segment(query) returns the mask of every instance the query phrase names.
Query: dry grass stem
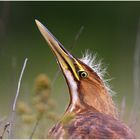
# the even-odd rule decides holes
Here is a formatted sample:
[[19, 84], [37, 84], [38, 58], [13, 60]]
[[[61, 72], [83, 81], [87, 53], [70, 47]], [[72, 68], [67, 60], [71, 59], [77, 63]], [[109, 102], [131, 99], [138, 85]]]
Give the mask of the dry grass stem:
[[6, 129], [8, 133], [9, 133], [7, 129], [9, 127], [10, 123], [8, 121], [4, 127], [2, 134], [0, 137], [0, 139], [4, 139], [3, 138], [6, 131]]
[[40, 115], [37, 119], [37, 120], [33, 128], [33, 130], [29, 138], [30, 139], [34, 138], [33, 137], [33, 135], [34, 135], [38, 125], [39, 125], [39, 123], [42, 117], [42, 115]]
[[72, 46], [70, 48], [71, 52], [72, 50], [76, 45], [76, 43], [83, 31], [84, 27], [85, 26], [81, 26], [79, 30], [74, 39]]
[[125, 96], [123, 96], [121, 104], [121, 108], [120, 117], [123, 121], [124, 117], [126, 108], [126, 100]]
[[19, 95], [19, 93], [21, 82], [23, 76], [24, 70], [25, 70], [28, 59], [26, 58], [23, 65], [21, 73], [19, 79], [16, 93], [13, 104], [12, 109], [12, 111], [10, 119], [9, 132], [9, 136], [8, 136], [10, 139], [13, 138], [13, 128], [15, 113], [17, 100]]

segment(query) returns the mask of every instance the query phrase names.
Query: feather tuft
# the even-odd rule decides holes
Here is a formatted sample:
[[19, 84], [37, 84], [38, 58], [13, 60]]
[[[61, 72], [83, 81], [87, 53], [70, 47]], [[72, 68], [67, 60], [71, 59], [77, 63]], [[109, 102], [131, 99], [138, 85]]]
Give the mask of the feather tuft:
[[88, 49], [83, 55], [82, 58], [78, 59], [87, 65], [91, 68], [93, 69], [93, 71], [97, 73], [97, 74], [103, 82], [107, 90], [110, 95], [114, 95], [115, 94], [114, 90], [113, 92], [109, 84], [109, 81], [111, 81], [111, 79], [106, 79], [105, 77], [107, 73], [107, 67], [104, 67], [102, 61], [102, 60], [97, 61], [97, 54], [94, 54], [94, 55], [90, 52], [89, 51]]

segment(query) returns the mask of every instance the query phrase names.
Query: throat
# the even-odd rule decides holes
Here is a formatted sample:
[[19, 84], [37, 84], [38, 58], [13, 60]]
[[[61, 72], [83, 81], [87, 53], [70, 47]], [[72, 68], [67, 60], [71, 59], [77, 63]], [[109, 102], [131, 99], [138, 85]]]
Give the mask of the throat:
[[70, 100], [69, 105], [66, 111], [66, 112], [69, 111], [67, 112], [72, 112], [77, 109], [77, 106], [79, 109], [80, 105], [81, 107], [78, 93], [78, 88], [77, 83], [73, 77], [74, 76], [70, 73], [72, 72], [66, 71], [65, 70], [66, 79], [68, 84], [70, 95]]

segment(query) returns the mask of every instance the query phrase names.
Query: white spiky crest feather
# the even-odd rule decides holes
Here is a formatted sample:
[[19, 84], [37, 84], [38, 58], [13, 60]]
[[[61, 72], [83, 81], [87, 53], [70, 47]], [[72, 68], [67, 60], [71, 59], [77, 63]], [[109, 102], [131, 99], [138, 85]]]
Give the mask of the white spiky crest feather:
[[87, 65], [91, 68], [93, 69], [93, 71], [97, 73], [97, 74], [103, 82], [108, 92], [111, 96], [115, 94], [114, 90], [113, 92], [109, 84], [109, 81], [112, 79], [105, 79], [105, 75], [107, 74], [107, 67], [104, 67], [102, 61], [103, 60], [97, 61], [97, 54], [93, 54], [88, 50], [86, 50], [82, 57], [83, 58], [78, 59]]

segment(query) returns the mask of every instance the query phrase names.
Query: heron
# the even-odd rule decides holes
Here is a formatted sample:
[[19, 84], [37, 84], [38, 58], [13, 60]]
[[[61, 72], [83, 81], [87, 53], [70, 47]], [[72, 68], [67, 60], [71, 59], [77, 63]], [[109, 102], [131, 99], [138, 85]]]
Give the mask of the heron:
[[[67, 50], [65, 48], [49, 30], [39, 21], [35, 20], [37, 26], [43, 36], [54, 54], [54, 55], [66, 81], [69, 91], [70, 100], [68, 105], [62, 117], [58, 123], [56, 123], [54, 127], [50, 130], [48, 134], [49, 138], [66, 139], [64, 138], [75, 139], [134, 139], [135, 136], [132, 130], [124, 123], [119, 119], [118, 114], [117, 108], [114, 103], [111, 94], [111, 90], [106, 82], [103, 77], [103, 72], [100, 68], [100, 64], [94, 64], [94, 57], [87, 53], [82, 59], [79, 59], [74, 56]], [[64, 125], [63, 119], [70, 114], [74, 114], [72, 118], [68, 123]]]

